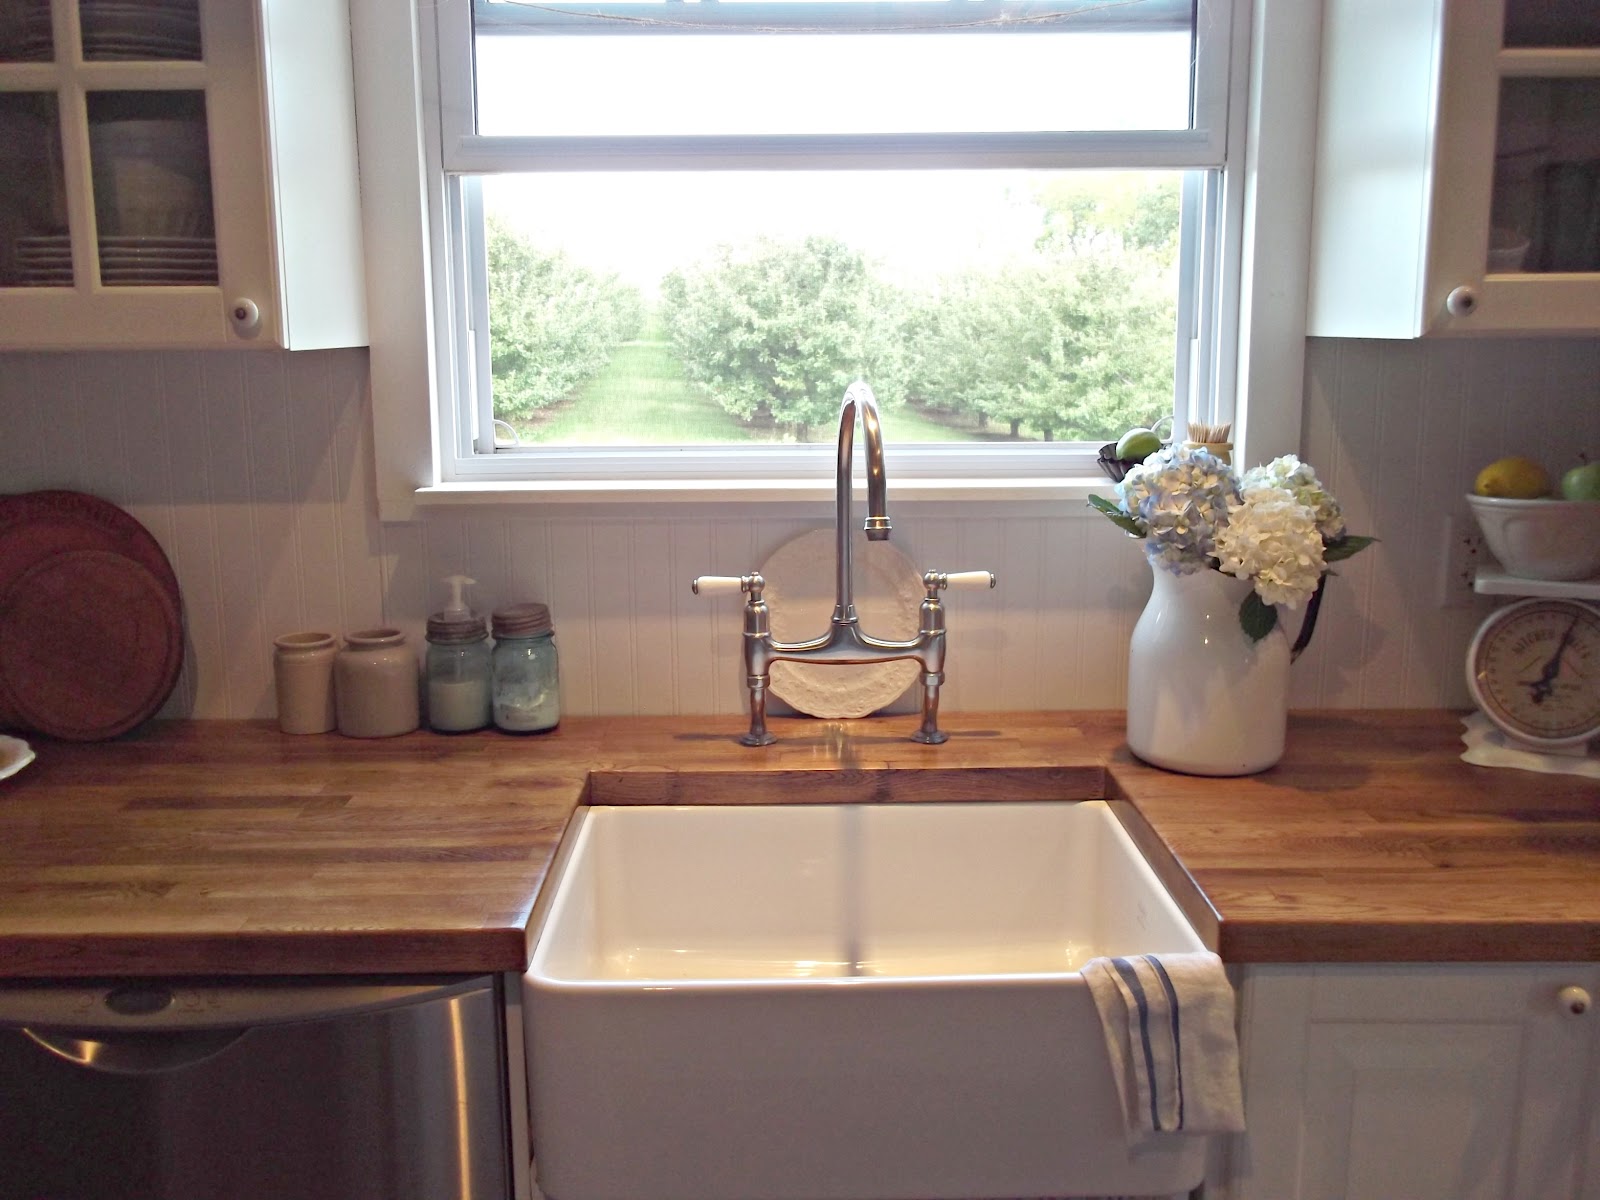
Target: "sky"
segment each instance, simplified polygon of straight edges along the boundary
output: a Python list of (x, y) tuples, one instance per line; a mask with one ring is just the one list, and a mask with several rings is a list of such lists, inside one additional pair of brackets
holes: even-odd
[[(483, 37), (477, 41), (480, 132), (487, 134), (850, 132), (1077, 127), (1114, 128), (1169, 127), (1187, 120), (1187, 35), (1098, 33), (1087, 35), (928, 35), (712, 37)], [(587, 265), (619, 275), (649, 293), (664, 272), (685, 264), (720, 242), (817, 233), (839, 236), (906, 281), (1029, 252), (1040, 229), (1041, 213), (1031, 198), (1048, 173), (1015, 171), (784, 172), (506, 174), (484, 177), (485, 206), (545, 247), (562, 246)]]
[(1186, 34), (993, 34), (718, 36), (548, 36), (480, 37), (476, 41), (479, 133), (487, 135), (878, 132), (1183, 128), (1188, 122), (1189, 42)]
[(684, 265), (719, 243), (737, 244), (761, 235), (801, 237), (812, 233), (836, 236), (871, 255), (889, 273), (909, 282), (970, 264), (987, 263), (1027, 254), (1041, 229), (1041, 211), (1030, 199), (1043, 174), (976, 172), (727, 172), (709, 176), (704, 173), (560, 174), (485, 178), (485, 203), (542, 246), (563, 248), (591, 267), (614, 273), (648, 291), (669, 270)]

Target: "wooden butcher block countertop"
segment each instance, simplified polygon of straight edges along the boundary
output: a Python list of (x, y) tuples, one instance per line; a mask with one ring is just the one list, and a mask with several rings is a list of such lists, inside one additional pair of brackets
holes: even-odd
[(1268, 773), (1240, 779), (1200, 779), (1145, 768), (1126, 752), (1120, 713), (950, 714), (948, 744), (931, 748), (907, 741), (914, 716), (839, 722), (775, 719), (776, 746), (754, 750), (737, 745), (738, 717), (569, 719), (548, 736), (414, 734), (386, 740), (283, 736), (267, 722), (157, 722), (112, 743), (72, 744), (33, 738), (38, 760), (0, 785), (0, 979), (159, 975), (411, 974), (522, 970), (528, 956), (530, 927), (564, 827), (578, 803), (707, 803), (1109, 798), (1205, 938), (1230, 962), (1600, 960), (1600, 784), (1591, 779), (1475, 767), (1459, 762), (1459, 716), (1444, 711), (1295, 713), (1285, 760)]

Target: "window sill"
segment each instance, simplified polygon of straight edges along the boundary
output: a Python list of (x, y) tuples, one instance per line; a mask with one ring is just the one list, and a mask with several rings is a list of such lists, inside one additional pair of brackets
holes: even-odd
[[(496, 481), (439, 484), (414, 490), (414, 514), (385, 514), (386, 519), (409, 519), (462, 508), (547, 506), (558, 508), (563, 516), (587, 515), (581, 510), (593, 507), (601, 516), (609, 506), (632, 505), (672, 506), (674, 515), (689, 516), (688, 506), (714, 506), (725, 514), (729, 508), (783, 504), (832, 506), (835, 487), (830, 479), (778, 479), (733, 481), (682, 479), (639, 482), (604, 480), (569, 480), (535, 483)], [(940, 506), (948, 507), (951, 515), (970, 514), (975, 503), (997, 516), (1059, 516), (1090, 512), (1085, 500), (1092, 492), (1109, 496), (1115, 484), (1103, 475), (1082, 475), (1029, 479), (984, 478), (888, 480), (890, 512), (907, 504), (916, 504), (920, 515), (941, 516)], [(865, 488), (858, 482), (854, 495), (864, 498)]]

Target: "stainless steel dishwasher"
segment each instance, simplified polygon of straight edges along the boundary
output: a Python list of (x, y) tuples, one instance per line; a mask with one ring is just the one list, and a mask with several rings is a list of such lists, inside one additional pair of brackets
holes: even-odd
[(510, 1195), (506, 1057), (497, 977), (467, 979), (174, 981), (0, 986), (0, 1200), (484, 1200)]

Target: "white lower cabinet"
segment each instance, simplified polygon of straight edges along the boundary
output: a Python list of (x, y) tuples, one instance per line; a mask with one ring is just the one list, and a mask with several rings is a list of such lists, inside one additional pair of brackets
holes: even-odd
[(1222, 1146), (1204, 1193), (1208, 1200), (1600, 1200), (1600, 1011), (1573, 1012), (1589, 996), (1600, 1002), (1600, 966), (1585, 964), (1497, 965), (1396, 965), (1280, 966), (1247, 968), (1241, 978), (1241, 1044), (1248, 1132)]

